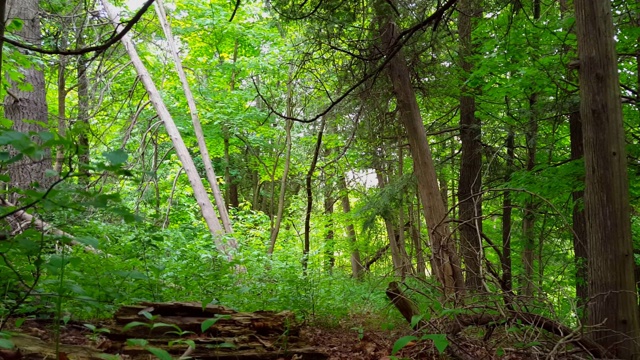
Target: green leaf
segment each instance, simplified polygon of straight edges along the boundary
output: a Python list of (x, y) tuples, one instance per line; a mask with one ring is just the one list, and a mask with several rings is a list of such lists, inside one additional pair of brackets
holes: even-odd
[(418, 323), (423, 319), (424, 315), (415, 315), (413, 316), (412, 316), (410, 325), (411, 327), (411, 328), (415, 329)]
[(76, 237), (75, 240), (83, 244), (91, 247), (95, 249), (99, 249), (99, 240), (93, 237), (83, 236), (85, 237)]
[(18, 328), (20, 328), (25, 321), (27, 319), (23, 317), (21, 318), (16, 319), (15, 323), (15, 327)]
[(166, 351), (162, 349), (154, 347), (148, 347), (147, 350), (153, 354), (153, 355), (162, 360), (172, 360), (172, 358), (170, 354)]
[(95, 325), (86, 323), (87, 324), (83, 324), (85, 327), (94, 332), (98, 329), (96, 327)]
[(162, 327), (170, 327), (175, 328), (180, 331), (182, 330), (177, 326), (178, 325), (164, 323), (160, 322), (156, 323), (155, 323), (150, 327), (153, 329), (154, 329)]
[(446, 334), (427, 334), (422, 337), (422, 339), (427, 340), (432, 340), (434, 344), (434, 345), (440, 354), (442, 354), (446, 349), (449, 345), (449, 342), (447, 338)]
[(4, 339), (0, 338), (0, 348), (6, 349), (10, 349), (14, 348), (15, 345), (8, 339)]
[(122, 331), (126, 331), (135, 327), (142, 326), (149, 327), (149, 324), (141, 322), (135, 321), (127, 324), (123, 327)]
[(103, 156), (113, 165), (120, 165), (125, 164), (128, 158), (128, 154), (125, 151), (121, 149), (119, 149), (112, 151), (103, 153)]
[(128, 346), (139, 346), (143, 347), (147, 345), (148, 343), (148, 341), (144, 339), (128, 339), (127, 338), (126, 343)]
[(395, 342), (393, 347), (392, 350), (392, 355), (394, 355), (412, 341), (418, 340), (419, 339), (415, 336), (404, 336), (399, 339)]
[(201, 332), (203, 333), (216, 323), (221, 318), (212, 318), (204, 321), (203, 322), (201, 325)]

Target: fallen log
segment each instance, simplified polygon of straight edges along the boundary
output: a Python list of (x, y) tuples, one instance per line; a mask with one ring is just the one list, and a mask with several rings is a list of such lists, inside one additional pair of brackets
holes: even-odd
[[(258, 360), (277, 359), (282, 357), (312, 360), (326, 359), (327, 355), (308, 346), (299, 339), (300, 327), (292, 312), (273, 312), (267, 311), (241, 312), (219, 305), (210, 305), (203, 306), (199, 303), (187, 302), (154, 303), (146, 302), (139, 305), (125, 306), (119, 309), (114, 316), (115, 323), (106, 336), (114, 342), (123, 343), (128, 339), (145, 339), (148, 346), (163, 349), (173, 356), (179, 357), (188, 350), (187, 341), (192, 341), (196, 348), (189, 350), (189, 357), (203, 359), (223, 359)], [(122, 354), (133, 356), (149, 353), (145, 347), (129, 345), (124, 345), (118, 350)], [(202, 331), (205, 321), (208, 326)]]

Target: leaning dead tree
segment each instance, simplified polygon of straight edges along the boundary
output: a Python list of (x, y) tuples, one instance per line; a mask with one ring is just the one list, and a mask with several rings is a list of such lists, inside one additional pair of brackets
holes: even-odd
[[(218, 251), (226, 255), (230, 259), (230, 250), (238, 246), (234, 241), (226, 242), (223, 240), (224, 230), (221, 225), (191, 156), (184, 142), (178, 129), (149, 73), (138, 54), (129, 34), (127, 34), (122, 37), (121, 41), (130, 57), (138, 75), (146, 90), (149, 98), (157, 113), (164, 125), (175, 149), (177, 155), (180, 160), (191, 185), (197, 202), (207, 225), (213, 237), (213, 240)], [(106, 0), (100, 0), (107, 13), (110, 20), (118, 29), (122, 26), (119, 17), (117, 10)]]
[(156, 0), (156, 10), (161, 26), (163, 29), (169, 46), (169, 50), (174, 60), (175, 67), (181, 81), (190, 112), (199, 149), (204, 166), (207, 179), (211, 187), (214, 197), (222, 222), (224, 228), (227, 233), (232, 233), (231, 222), (224, 202), (224, 198), (218, 185), (214, 169), (212, 165), (203, 131), (201, 125), (195, 100), (187, 79), (172, 33), (171, 28), (167, 20), (164, 4), (162, 0)]

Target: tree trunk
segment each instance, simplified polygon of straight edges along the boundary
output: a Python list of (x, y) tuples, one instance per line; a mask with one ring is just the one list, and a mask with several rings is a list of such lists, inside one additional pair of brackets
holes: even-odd
[[(468, 290), (475, 291), (482, 291), (481, 261), (482, 241), (478, 234), (482, 232), (482, 199), (480, 195), (482, 180), (481, 168), (482, 164), (481, 123), (475, 115), (475, 96), (467, 92), (473, 90), (463, 86), (460, 102), (460, 139), (462, 146), (461, 152), (460, 175), (458, 187), (459, 213), (461, 223), (460, 230), (460, 244), (465, 266), (465, 285)], [(459, 17), (458, 21), (461, 61), (461, 66), (465, 74), (463, 80), (466, 81), (473, 68), (470, 57), (473, 53), (472, 35), (473, 21), (479, 17), (479, 12), (476, 0), (461, 0), (458, 4)]]
[(624, 133), (618, 75), (618, 69), (610, 0), (574, 0), (580, 65), (579, 76), (585, 162), (585, 192), (584, 196), (587, 231), (589, 295), (588, 324), (595, 327), (591, 337), (621, 359), (637, 358), (640, 353), (640, 349), (636, 341), (640, 335), (636, 289), (634, 279), (634, 263), (630, 221), (629, 196)]
[[(229, 206), (236, 208), (239, 207), (238, 185), (236, 179), (232, 179), (231, 174), (231, 162), (229, 150), (230, 150), (230, 142), (229, 144), (230, 136), (228, 126), (223, 126), (224, 160), (225, 158), (225, 174), (226, 192), (225, 201), (228, 210)], [(231, 75), (230, 86), (229, 86), (231, 95), (235, 89), (237, 70), (234, 68)], [(234, 44), (234, 51), (232, 60), (234, 65), (236, 64), (239, 44), (237, 37)]]
[(78, 124), (81, 128), (78, 140), (79, 149), (78, 152), (79, 159), (80, 164), (88, 164), (90, 160), (90, 152), (88, 136), (90, 132), (89, 113), (89, 97), (88, 93), (89, 83), (87, 75), (88, 67), (88, 60), (82, 55), (78, 57), (77, 64), (78, 90), (78, 109), (77, 120)]
[[(224, 242), (222, 236), (225, 232), (220, 223), (193, 161), (176, 125), (168, 111), (158, 91), (149, 74), (138, 55), (130, 36), (128, 34), (123, 36), (121, 40), (127, 51), (142, 83), (147, 91), (150, 100), (164, 124), (167, 131), (171, 139), (177, 155), (183, 166), (191, 184), (194, 194), (203, 216), (212, 235), (217, 250), (231, 259), (230, 249), (237, 247), (236, 241)], [(116, 9), (106, 0), (101, 1), (110, 19), (115, 26), (119, 28), (121, 23)]]
[[(512, 273), (511, 244), (511, 239), (512, 221), (511, 217), (512, 213), (512, 203), (510, 191), (506, 190), (504, 194), (502, 210), (503, 211), (502, 222), (502, 256), (501, 260), (502, 274), (502, 282), (505, 293), (506, 304), (510, 303), (510, 296), (513, 290)], [(511, 128), (508, 132), (506, 143), (507, 153), (505, 182), (510, 182), (513, 169), (515, 147), (514, 134)]]
[(426, 265), (425, 256), (419, 229), (420, 221), (419, 213), (418, 215), (414, 210), (414, 204), (409, 205), (409, 216), (411, 237), (416, 254), (416, 271), (418, 277), (423, 278), (426, 276)]
[(325, 173), (324, 190), (324, 215), (326, 223), (324, 248), (325, 252), (325, 270), (330, 273), (332, 272), (335, 264), (335, 234), (333, 217), (335, 200), (333, 197), (333, 191), (331, 183), (327, 178)]
[[(522, 258), (524, 270), (523, 288), (522, 292), (525, 297), (532, 297), (534, 293), (534, 260), (535, 238), (535, 228), (537, 204), (533, 196), (529, 196), (524, 205), (523, 225), (523, 230), (524, 246)], [(527, 170), (531, 175), (536, 164), (537, 142), (538, 133), (537, 112), (538, 94), (535, 92), (529, 95), (529, 116), (526, 128), (525, 135), (527, 154)], [(533, 0), (533, 18), (535, 22), (540, 19), (540, 0)]]
[[(10, 87), (4, 100), (4, 114), (7, 119), (13, 121), (13, 130), (25, 133), (46, 131), (42, 125), (48, 123), (48, 112), (45, 91), (45, 83), (43, 70), (34, 62), (31, 67), (20, 69), (24, 77), (20, 84), (9, 80)], [(52, 185), (54, 177), (46, 176), (46, 171), (52, 169), (50, 150), (46, 149), (39, 158), (25, 158), (8, 166), (11, 186), (20, 189), (36, 188), (45, 189)], [(41, 37), (38, 0), (7, 0), (7, 19), (19, 19), (23, 21), (22, 27), (15, 35), (24, 42), (39, 46)], [(32, 88), (27, 91), (23, 90), (25, 84), (29, 84)]]
[[(393, 266), (395, 275), (400, 278), (404, 279), (406, 275), (404, 258), (401, 249), (400, 238), (400, 234), (403, 230), (401, 226), (397, 230), (394, 223), (390, 217), (383, 217), (390, 246)], [(384, 188), (389, 183), (380, 169), (376, 169), (378, 184), (380, 189)]]
[(272, 254), (275, 246), (281, 225), (284, 210), (287, 179), (290, 168), (291, 156), (291, 132), (293, 125), (293, 121), (289, 120), (286, 120), (285, 130), (286, 132), (286, 147), (284, 168), (282, 176), (278, 203), (277, 216), (274, 225), (271, 230), (270, 239), (270, 245), (268, 250), (268, 254)]
[[(586, 223), (583, 203), (584, 191), (573, 191), (572, 196), (573, 203), (572, 216), (573, 243), (576, 271), (575, 275), (576, 285), (576, 295), (578, 307), (584, 306), (588, 298), (588, 287), (587, 246)], [(582, 120), (580, 115), (579, 106), (572, 108), (569, 115), (571, 152), (571, 159), (575, 161), (584, 158), (584, 152), (582, 128)], [(560, 8), (562, 16), (570, 16), (570, 3), (566, 0), (560, 0)], [(570, 70), (566, 77), (572, 81), (576, 81), (574, 73)], [(566, 47), (564, 51), (569, 52), (570, 48)], [(584, 320), (586, 313), (581, 313)]]
[[(58, 81), (57, 85), (58, 91), (57, 97), (58, 103), (58, 133), (60, 137), (64, 137), (66, 132), (66, 97), (67, 93), (66, 88), (66, 72), (65, 74), (67, 59), (65, 55), (59, 55), (58, 68)], [(56, 156), (54, 166), (54, 171), (59, 174), (61, 172), (64, 160), (64, 146), (60, 145), (56, 148)]]
[[(361, 260), (359, 250), (357, 246), (355, 227), (351, 218), (347, 218), (347, 235), (351, 248), (351, 254), (350, 259), (352, 272), (352, 276), (356, 279), (361, 279), (364, 273), (364, 269)], [(343, 213), (347, 216), (351, 216), (351, 209), (349, 197), (346, 182), (344, 175), (339, 175), (338, 184), (340, 192), (341, 201)]]
[(204, 166), (207, 179), (210, 185), (223, 226), (226, 233), (233, 233), (231, 222), (225, 204), (223, 195), (219, 187), (215, 173), (212, 165), (202, 127), (200, 122), (195, 99), (188, 83), (177, 48), (174, 41), (170, 26), (166, 20), (167, 16), (165, 12), (164, 5), (162, 0), (156, 0), (156, 10), (161, 26), (162, 27), (173, 58), (176, 70), (179, 76), (188, 105), (199, 149)]
[(402, 50), (395, 51), (394, 46), (397, 46), (398, 30), (396, 26), (387, 16), (394, 12), (383, 4), (379, 4), (378, 13), (380, 17), (380, 30), (383, 43), (383, 51), (388, 56), (394, 56), (389, 62), (387, 70), (396, 98), (400, 117), (407, 133), (414, 165), (414, 171), (417, 178), (419, 193), (430, 236), (430, 242), (433, 258), (434, 270), (447, 295), (464, 292), (464, 281), (459, 258), (452, 240), (445, 207), (441, 200), (437, 176), (420, 111), (412, 85), (409, 70)]
[[(281, 182), (276, 220), (271, 228), (270, 241), (270, 245), (268, 250), (268, 254), (272, 254), (275, 246), (281, 225), (284, 208), (288, 174), (290, 169), (292, 141), (291, 136), (291, 132), (294, 124), (292, 120), (286, 120), (285, 129), (286, 134), (284, 167)], [(293, 110), (293, 78), (293, 67), (290, 65), (287, 87), (286, 112), (286, 116), (292, 116)]]
[(308, 267), (308, 258), (310, 251), (310, 230), (311, 232), (310, 222), (311, 214), (313, 206), (312, 179), (317, 163), (321, 147), (324, 130), (326, 122), (324, 116), (321, 121), (320, 127), (317, 138), (316, 145), (311, 164), (305, 178), (307, 203), (305, 216), (304, 231), (304, 244), (302, 261), (303, 271), (306, 275)]

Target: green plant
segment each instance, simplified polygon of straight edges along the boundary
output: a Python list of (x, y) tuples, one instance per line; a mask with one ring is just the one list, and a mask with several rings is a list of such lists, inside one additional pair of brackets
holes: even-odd
[(82, 325), (92, 331), (92, 335), (89, 335), (89, 339), (93, 341), (96, 342), (101, 334), (110, 333), (110, 330), (106, 328), (99, 328), (92, 324), (86, 323)]

